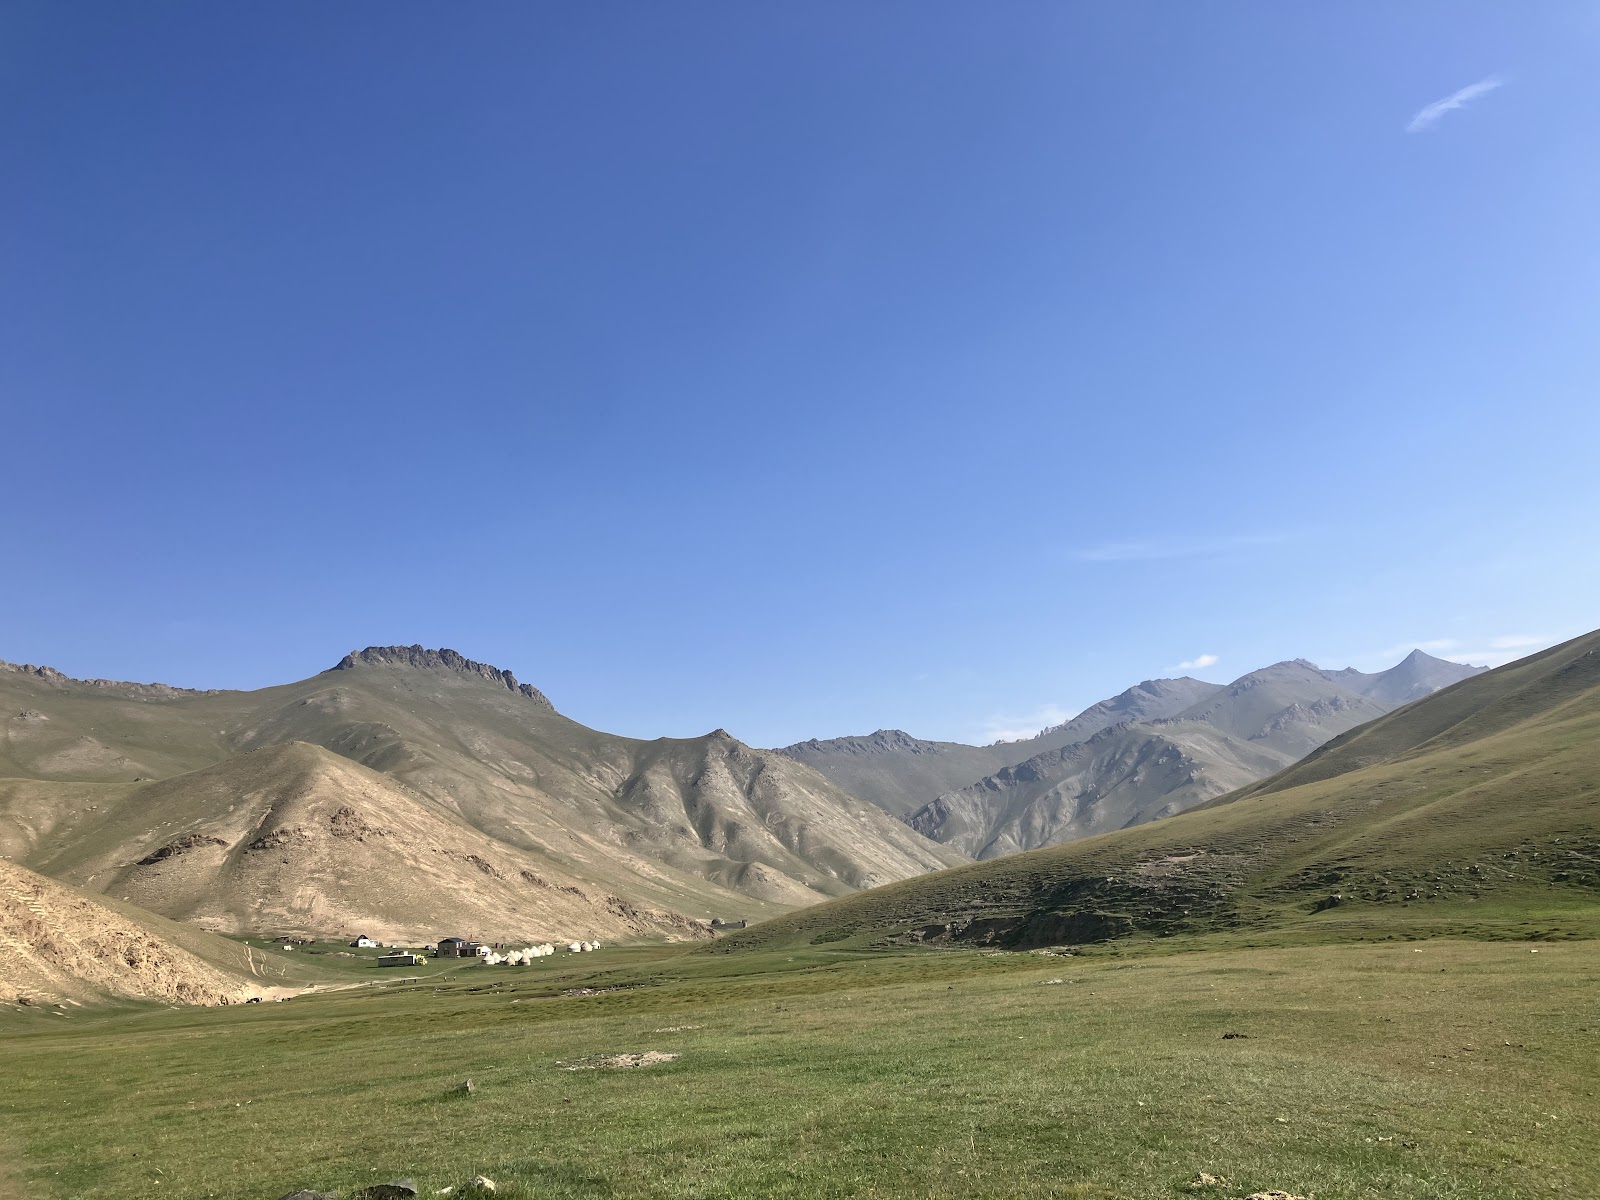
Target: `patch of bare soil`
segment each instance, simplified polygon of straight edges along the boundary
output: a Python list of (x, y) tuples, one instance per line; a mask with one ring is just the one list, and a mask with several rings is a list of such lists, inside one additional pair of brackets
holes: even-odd
[(613, 1055), (595, 1055), (558, 1064), (565, 1070), (629, 1069), (644, 1068), (676, 1060), (680, 1054), (648, 1051), (641, 1053), (628, 1053)]
[(1169, 854), (1157, 859), (1141, 861), (1135, 865), (1134, 870), (1138, 875), (1149, 877), (1157, 877), (1170, 874), (1195, 861), (1203, 856), (1204, 851), (1195, 851), (1184, 854)]

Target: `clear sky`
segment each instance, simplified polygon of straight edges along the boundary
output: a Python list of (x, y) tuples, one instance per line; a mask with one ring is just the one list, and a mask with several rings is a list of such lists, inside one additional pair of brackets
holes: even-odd
[(441, 644), (512, 669), (586, 724), (645, 737), (725, 728), (758, 745), (892, 727), (963, 740), (1019, 732), (1182, 664), (1215, 681), (1288, 656), (1375, 669), (1417, 646), (1494, 663), (1600, 622), (1600, 4), (1161, 2), (480, 3), (11, 3), (0, 17), (0, 656), (88, 675), (246, 688), (307, 676), (367, 643)]

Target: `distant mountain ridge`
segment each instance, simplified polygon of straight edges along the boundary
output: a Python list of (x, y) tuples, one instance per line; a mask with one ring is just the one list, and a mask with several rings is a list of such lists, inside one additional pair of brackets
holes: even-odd
[[(782, 750), (893, 813), (930, 838), (982, 860), (1167, 817), (1282, 769), (1337, 734), (1485, 669), (1438, 660), (1418, 650), (1384, 672), (1326, 671), (1303, 659), (1276, 663), (1221, 686), (1190, 678), (1147, 680), (1028, 740), (985, 747), (920, 742), (908, 735), (804, 742)], [(931, 787), (997, 758), (1002, 765), (930, 795)], [(917, 757), (938, 753), (941, 770), (927, 770)]]
[[(729, 938), (723, 952), (821, 944), (852, 949), (889, 942), (1030, 948), (1089, 944), (1127, 936), (1279, 930), (1326, 938), (1343, 929), (1352, 938), (1453, 936), (1594, 937), (1600, 884), (1600, 632), (1593, 632), (1491, 671), (1469, 670), (1467, 677), (1338, 735), (1288, 768), (1166, 820), (943, 871), (779, 917)], [(1305, 682), (1310, 664), (1288, 663), (1266, 669), (1267, 681), (1238, 680), (1237, 701), (1284, 680)], [(1332, 672), (1378, 696), (1393, 695), (1396, 683)], [(1400, 676), (1438, 680), (1436, 661), (1414, 663)], [(1090, 742), (1122, 736), (1110, 728)]]
[(838, 786), (902, 819), (921, 805), (924, 796), (933, 795), (1007, 766), (1016, 756), (1006, 745), (978, 746), (918, 739), (900, 730), (879, 730), (867, 736), (806, 741), (782, 748), (778, 752), (815, 769)]
[(870, 801), (904, 819), (933, 798), (1021, 762), (1037, 754), (1078, 742), (1110, 725), (1131, 719), (1157, 717), (1178, 712), (1221, 686), (1186, 678), (1147, 680), (1111, 698), (1096, 703), (1070, 719), (1026, 739), (980, 746), (923, 740), (898, 730), (881, 730), (865, 737), (808, 740), (777, 751), (815, 768), (843, 789)]

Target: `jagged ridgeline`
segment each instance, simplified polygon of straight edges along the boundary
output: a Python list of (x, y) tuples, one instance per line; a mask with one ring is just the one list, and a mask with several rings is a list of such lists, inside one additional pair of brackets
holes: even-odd
[(901, 817), (924, 835), (979, 859), (998, 857), (1169, 817), (1276, 772), (1344, 731), (1484, 670), (1414, 652), (1388, 671), (1324, 670), (1302, 659), (1278, 663), (1221, 685), (1190, 678), (1148, 680), (1028, 739), (979, 747), (915, 739), (899, 731), (791, 745), (782, 751)]
[(1278, 929), (1314, 936), (1344, 928), (1354, 936), (1452, 931), (1521, 936), (1575, 929), (1597, 935), (1595, 901), (1600, 898), (1600, 632), (1460, 682), (1346, 732), (1284, 771), (1163, 821), (918, 878), (774, 920), (728, 940), (725, 949), (776, 944), (873, 943), (891, 939), (1018, 948), (1089, 943), (1130, 935)]
[(639, 740), (598, 732), (560, 715), (542, 692), (505, 671), (445, 649), (368, 647), (309, 679), (252, 692), (192, 691), (159, 685), (71, 679), (49, 668), (5, 665), (0, 681), (0, 853), (61, 880), (219, 931), (339, 935), (356, 926), (378, 937), (403, 941), (455, 931), (477, 937), (703, 937), (709, 916), (756, 918), (960, 862), (963, 855), (934, 843), (786, 756), (747, 747), (720, 729), (699, 738)]

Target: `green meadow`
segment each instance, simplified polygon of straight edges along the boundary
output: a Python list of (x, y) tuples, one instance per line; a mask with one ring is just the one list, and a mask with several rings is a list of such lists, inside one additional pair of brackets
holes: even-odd
[[(1076, 955), (817, 947), (727, 954), (698, 949), (621, 948), (519, 969), (468, 964), (411, 982), (341, 959), (341, 975), (362, 985), (263, 1005), (187, 1010), (128, 1007), (31, 1013), (0, 1027), (0, 1129), (15, 1195), (58, 1198), (276, 1198), (300, 1186), (339, 1191), (410, 1176), (425, 1195), (483, 1173), (508, 1197), (1075, 1197), (1099, 1200), (1206, 1195), (1235, 1200), (1269, 1188), (1322, 1200), (1490, 1200), (1600, 1196), (1600, 942), (1427, 939), (1364, 944), (1176, 945), (1170, 940), (1099, 947)], [(589, 1058), (650, 1051), (679, 1057), (645, 1069), (566, 1069)]]

